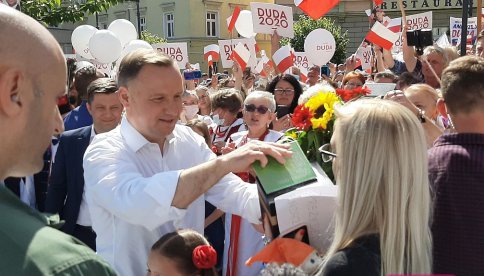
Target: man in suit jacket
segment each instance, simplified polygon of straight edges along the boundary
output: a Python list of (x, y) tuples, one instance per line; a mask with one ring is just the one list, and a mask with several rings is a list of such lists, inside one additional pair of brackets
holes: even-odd
[(84, 153), (93, 138), (97, 134), (110, 131), (116, 127), (120, 121), (123, 108), (116, 93), (118, 89), (116, 82), (108, 78), (101, 78), (92, 82), (88, 88), (88, 99), (87, 108), (93, 118), (93, 125), (65, 132), (60, 136), (60, 140), (55, 159), (52, 168), (46, 203), (46, 212), (55, 213), (59, 213), (61, 217), (65, 222), (61, 230), (76, 237), (95, 250), (95, 238), (96, 236), (91, 227), (91, 220), (84, 193), (83, 160)]
[[(47, 191), (49, 174), (51, 165), (51, 147), (44, 153), (44, 165), (42, 169), (39, 173), (34, 174), (33, 176), (21, 178), (13, 177), (6, 178), (4, 181), (6, 187), (19, 197), (22, 201), (31, 207), (35, 208), (41, 212), (45, 212), (45, 203)], [(30, 194), (25, 195), (21, 193), (30, 193), (29, 189), (33, 188), (35, 196), (32, 199)], [(34, 187), (25, 187), (28, 185), (32, 185)], [(34, 183), (27, 183), (27, 181), (31, 181)], [(25, 186), (22, 190), (21, 185)]]

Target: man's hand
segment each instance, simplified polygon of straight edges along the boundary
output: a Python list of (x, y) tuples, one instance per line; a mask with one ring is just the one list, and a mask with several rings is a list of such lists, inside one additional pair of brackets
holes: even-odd
[(241, 147), (225, 155), (220, 156), (219, 158), (223, 166), (227, 171), (236, 173), (241, 172), (246, 172), (250, 170), (251, 166), (254, 162), (259, 161), (264, 168), (267, 165), (268, 161), (267, 155), (271, 156), (276, 159), (279, 163), (284, 164), (287, 158), (291, 157), (292, 153), (289, 149), (289, 145), (264, 142), (253, 140)]

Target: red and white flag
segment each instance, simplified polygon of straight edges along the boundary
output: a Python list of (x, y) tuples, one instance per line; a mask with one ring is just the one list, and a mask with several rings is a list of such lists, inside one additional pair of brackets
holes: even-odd
[(295, 5), (298, 7), (305, 13), (312, 18), (316, 20), (320, 18), (328, 12), (335, 6), (339, 3), (339, 0), (294, 0)]
[(286, 45), (277, 50), (274, 54), (272, 58), (280, 73), (284, 72), (292, 66), (293, 66), (293, 55), (291, 51), (291, 47), (288, 45)]
[(207, 59), (208, 63), (208, 66), (211, 67), (213, 66), (213, 60), (212, 55), (209, 55)]
[(204, 59), (207, 60), (209, 56), (212, 56), (212, 60), (217, 61), (219, 60), (220, 53), (220, 49), (219, 45), (215, 44), (211, 44), (209, 45), (204, 47)]
[(393, 32), (378, 22), (375, 22), (375, 23), (365, 38), (368, 41), (380, 46), (385, 49), (390, 50), (395, 42), (399, 39), (399, 35)]
[(236, 6), (234, 9), (233, 14), (229, 17), (227, 18), (228, 30), (231, 33), (235, 26), (235, 24), (239, 16), (241, 11), (240, 7)]
[(265, 77), (267, 77), (267, 74), (264, 69), (264, 65), (265, 65), (263, 60), (261, 59), (257, 64), (257, 65), (254, 70), (254, 71), (256, 74), (260, 74), (260, 76)]
[(395, 33), (398, 33), (402, 31), (401, 24), (401, 16), (400, 18), (396, 18), (390, 19), (390, 21), (385, 22), (384, 26), (385, 26), (390, 30)]
[(299, 67), (300, 73), (300, 80), (301, 82), (306, 83), (308, 78), (308, 71), (305, 67), (301, 66)]
[(250, 59), (251, 55), (249, 50), (243, 44), (239, 42), (235, 48), (233, 49), (232, 56), (232, 60), (236, 61), (240, 66), (241, 68), (241, 70), (245, 70), (246, 67)]

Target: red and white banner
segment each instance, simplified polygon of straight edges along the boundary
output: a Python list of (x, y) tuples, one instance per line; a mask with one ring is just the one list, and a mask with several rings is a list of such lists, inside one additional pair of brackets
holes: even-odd
[(284, 72), (292, 66), (293, 66), (293, 54), (292, 54), (290, 46), (286, 45), (277, 50), (274, 54), (272, 58), (279, 72)]
[(294, 65), (298, 67), (298, 68), (302, 68), (309, 69), (313, 64), (310, 62), (309, 61), (305, 52), (294, 52), (294, 57), (295, 55), (294, 61)]
[(232, 32), (235, 26), (235, 24), (239, 16), (241, 11), (240, 7), (236, 6), (234, 9), (233, 13), (228, 19), (227, 17), (228, 31), (231, 32)]
[[(453, 46), (459, 45), (461, 40), (462, 18), (460, 18), (450, 17), (450, 41)], [(472, 18), (468, 18), (467, 31), (467, 37), (471, 36), (468, 42), (467, 40), (467, 44), (473, 44), (477, 37), (477, 17), (470, 17)]]
[(253, 23), (253, 31), (257, 33), (266, 34), (273, 34), (275, 30), (277, 31), (280, 36), (285, 37), (292, 38), (294, 37), (293, 20), (293, 12), (291, 7), (281, 5), (266, 3), (250, 3), (252, 15)]
[(412, 15), (408, 15), (406, 16), (406, 20), (407, 30), (431, 29), (432, 29), (432, 11), (428, 12), (426, 12)]
[(263, 77), (267, 77), (267, 74), (264, 69), (265, 64), (263, 60), (264, 59), (260, 59), (255, 68), (254, 71), (256, 74), (260, 74)]
[(300, 71), (300, 81), (304, 83), (306, 83), (308, 78), (308, 72), (307, 68), (302, 67), (298, 67)]
[(298, 7), (305, 13), (313, 19), (317, 20), (323, 16), (339, 3), (339, 0), (294, 0), (295, 5)]
[(358, 49), (357, 48), (356, 55), (357, 59), (359, 59), (363, 70), (369, 69), (371, 68), (372, 52), (372, 47), (365, 42), (363, 42)]
[(208, 63), (208, 66), (211, 67), (213, 66), (213, 60), (212, 55), (209, 55), (207, 59)]
[(187, 43), (185, 42), (181, 42), (183, 43), (169, 43), (153, 44), (152, 47), (157, 50), (164, 53), (169, 56), (176, 61), (180, 69), (184, 69), (186, 65), (189, 61), (188, 56)]
[(220, 49), (219, 45), (215, 44), (211, 44), (209, 45), (204, 47), (204, 59), (207, 60), (209, 56), (212, 56), (212, 60), (217, 61), (219, 60), (220, 54)]
[(398, 38), (398, 34), (394, 33), (378, 22), (375, 22), (375, 23), (368, 34), (367, 35), (365, 39), (375, 44), (380, 46), (385, 49), (390, 50), (395, 42), (396, 42)]
[(255, 39), (244, 38), (244, 39), (220, 40), (218, 41), (220, 49), (220, 59), (222, 63), (222, 68), (230, 68), (233, 66), (233, 62), (231, 58), (233, 48), (239, 43), (242, 43), (249, 50), (251, 55), (250, 60), (248, 64), (251, 68), (255, 68), (257, 64), (256, 54), (255, 47)]
[(240, 65), (241, 69), (241, 70), (245, 70), (246, 67), (249, 62), (251, 55), (250, 51), (241, 43), (239, 42), (232, 52), (232, 59), (238, 63)]

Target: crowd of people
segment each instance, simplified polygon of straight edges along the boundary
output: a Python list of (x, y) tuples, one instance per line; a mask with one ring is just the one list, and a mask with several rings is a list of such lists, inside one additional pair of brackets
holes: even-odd
[[(484, 200), (484, 32), (477, 38), (475, 54), (460, 58), (453, 47), (427, 46), (420, 57), (404, 40), (402, 61), (389, 51), (374, 45), (375, 58), (374, 71), (369, 73), (358, 67), (353, 55), (343, 64), (328, 63), (329, 74), (322, 74), (319, 66), (310, 66), (305, 83), (297, 67), (280, 73), (276, 67), (265, 66), (265, 77), (235, 63), (231, 72), (203, 74), (201, 79), (185, 80), (175, 62), (169, 57), (154, 50), (142, 49), (127, 54), (121, 62), (115, 79), (102, 74), (88, 61), (66, 60), (57, 42), (43, 26), (20, 12), (0, 5), (0, 36), (7, 42), (0, 44), (0, 177), (0, 211), (3, 219), (0, 223), (0, 275), (329, 275), (445, 274), (478, 275), (484, 271), (484, 215), (481, 207)], [(371, 83), (396, 83), (396, 88), (382, 97), (362, 96), (336, 108), (334, 132), (330, 143), (321, 154), (332, 163), (338, 194), (331, 244), (321, 255), (321, 265), (311, 271), (285, 264), (245, 264), (248, 259), (264, 248), (268, 240), (263, 226), (255, 177), (250, 165), (256, 161), (266, 166), (269, 155), (282, 164), (292, 154), (287, 145), (277, 143), (293, 125), (292, 116), (297, 106), (323, 89), (359, 89)], [(277, 35), (273, 35), (273, 52), (279, 47)]]

